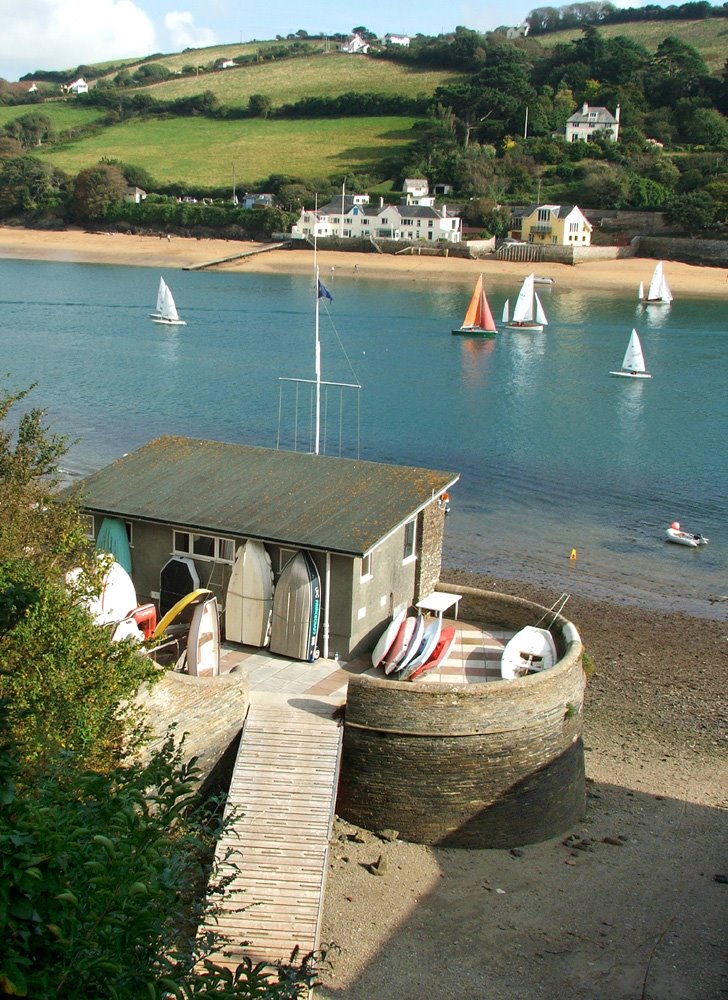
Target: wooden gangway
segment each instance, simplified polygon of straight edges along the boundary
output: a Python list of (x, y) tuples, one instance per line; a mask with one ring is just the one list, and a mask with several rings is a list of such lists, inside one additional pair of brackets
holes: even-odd
[(232, 778), (227, 809), (237, 815), (218, 844), (216, 854), (223, 875), (234, 874), (225, 891), (217, 919), (209, 921), (201, 930), (212, 930), (226, 941), (212, 959), (233, 968), (247, 955), (255, 962), (287, 960), (297, 945), (301, 956), (318, 948), (330, 833), (336, 798), (342, 729), (333, 715), (337, 704), (308, 697), (253, 692)]

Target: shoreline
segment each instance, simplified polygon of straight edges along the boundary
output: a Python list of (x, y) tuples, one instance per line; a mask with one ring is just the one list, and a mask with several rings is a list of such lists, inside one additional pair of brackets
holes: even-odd
[[(0, 226), (0, 259), (185, 269), (233, 255), (258, 250), (265, 244), (226, 240), (94, 232), (80, 230), (46, 231)], [(469, 285), (481, 272), (486, 279), (519, 282), (534, 269), (533, 263), (401, 255), (390, 255), (321, 250), (317, 254), (322, 276), (332, 272), (338, 278), (431, 282), (436, 275), (438, 281)], [(624, 258), (619, 260), (586, 262), (575, 265), (545, 263), (537, 265), (538, 272), (567, 287), (589, 289), (593, 294), (621, 292), (635, 294), (640, 281), (648, 281), (655, 262), (650, 258)], [(725, 298), (728, 293), (724, 269), (669, 261), (666, 269), (675, 296)], [(237, 272), (246, 270), (263, 274), (312, 274), (313, 250), (271, 250), (209, 268)]]

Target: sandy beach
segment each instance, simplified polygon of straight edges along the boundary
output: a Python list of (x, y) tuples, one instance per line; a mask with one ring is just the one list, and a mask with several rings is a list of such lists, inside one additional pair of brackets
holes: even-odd
[[(0, 226), (0, 258), (176, 268), (195, 266), (212, 261), (219, 261), (260, 248), (262, 244), (223, 240), (157, 236), (94, 232), (72, 229), (57, 233)], [(318, 255), (320, 273), (324, 277), (335, 269), (337, 280), (346, 278), (427, 282), (436, 274), (438, 281), (471, 284), (474, 276), (481, 273), (487, 278), (513, 279), (514, 285), (535, 268), (533, 264), (485, 260), (397, 255), (368, 254), (321, 251)], [(574, 288), (583, 287), (596, 291), (637, 290), (640, 281), (649, 282), (654, 263), (644, 257), (621, 260), (588, 262), (574, 266), (561, 264), (538, 264), (538, 273)], [(728, 297), (728, 285), (724, 269), (670, 262), (665, 266), (674, 295), (698, 295), (723, 298)], [(227, 270), (248, 270), (260, 273), (310, 274), (313, 266), (313, 250), (282, 250), (259, 253), (214, 265)]]
[[(693, 617), (602, 601), (574, 593), (566, 612), (577, 626), (594, 667), (587, 686), (584, 727), (589, 802), (582, 823), (559, 838), (513, 852), (502, 850), (470, 851), (416, 846), (337, 822), (334, 829), (321, 940), (337, 944), (315, 995), (328, 1000), (711, 1000), (728, 995), (728, 855), (728, 780), (725, 689), (728, 670), (728, 598), (714, 602), (710, 617)], [(244, 252), (256, 246), (226, 241), (84, 233), (79, 230), (55, 233), (0, 227), (0, 258), (183, 268)], [(339, 278), (471, 282), (474, 274), (517, 280), (534, 268), (527, 264), (420, 257), (321, 252), (318, 261), (323, 275), (335, 268)], [(578, 265), (539, 265), (538, 272), (575, 287), (633, 292), (653, 271), (650, 260), (631, 259)], [(725, 270), (667, 262), (666, 268), (674, 294), (728, 297)], [(231, 270), (311, 274), (312, 252), (278, 250), (219, 265)], [(447, 581), (514, 593), (551, 607), (560, 594), (555, 588), (448, 571)], [(461, 618), (483, 621), (476, 597), (461, 604)], [(381, 855), (388, 863), (379, 877), (367, 867)]]

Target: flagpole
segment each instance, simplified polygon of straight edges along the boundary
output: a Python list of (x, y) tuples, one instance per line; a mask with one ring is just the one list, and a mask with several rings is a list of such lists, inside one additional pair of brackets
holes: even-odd
[(319, 286), (319, 271), (318, 264), (316, 264), (316, 271), (315, 292), (316, 296), (315, 317), (315, 366), (316, 386), (315, 409), (315, 430), (314, 453), (319, 455), (320, 433), (320, 404), (321, 382), (320, 347), (319, 324), (320, 301)]

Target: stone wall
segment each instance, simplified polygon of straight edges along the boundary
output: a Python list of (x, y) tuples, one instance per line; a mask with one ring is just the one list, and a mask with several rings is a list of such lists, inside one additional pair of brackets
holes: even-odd
[[(419, 843), (476, 848), (507, 847), (536, 842), (559, 835), (581, 819), (585, 803), (584, 755), (581, 734), (585, 679), (581, 664), (582, 645), (575, 627), (560, 615), (552, 628), (562, 655), (556, 666), (544, 672), (512, 681), (496, 681), (472, 686), (401, 682), (361, 676), (349, 680), (337, 810), (344, 818), (372, 830), (395, 828), (403, 839)], [(487, 620), (516, 629), (526, 620), (534, 624), (548, 609), (499, 594), (479, 592), (488, 609)]]
[(421, 540), (421, 547), (417, 564), (414, 599), (415, 603), (431, 593), (435, 590), (441, 573), (443, 540), (444, 536), (445, 508), (437, 503), (431, 503), (422, 512), (418, 520), (418, 529)]
[(703, 266), (728, 267), (728, 241), (691, 239), (683, 238), (649, 236), (651, 237), (640, 237), (638, 255), (642, 257), (676, 261)]

